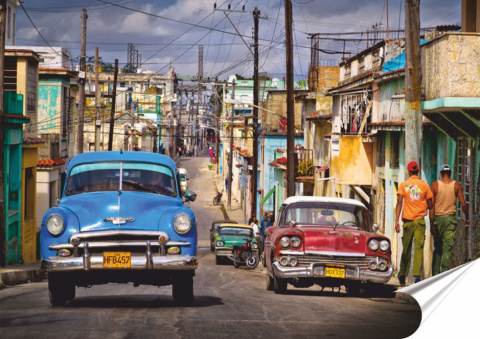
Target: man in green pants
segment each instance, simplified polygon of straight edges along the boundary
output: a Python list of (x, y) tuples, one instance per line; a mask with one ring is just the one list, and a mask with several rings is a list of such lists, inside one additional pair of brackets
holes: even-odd
[[(414, 242), (414, 252), (413, 275), (417, 284), (421, 279), (421, 272), (423, 261), (423, 249), (425, 238), (425, 230), (426, 226), (424, 218), (427, 214), (429, 209), (433, 209), (433, 204), (432, 199), (433, 195), (428, 184), (418, 178), (419, 166), (415, 161), (411, 161), (407, 166), (409, 177), (406, 181), (400, 183), (397, 195), (396, 214), (396, 220), (395, 229), (398, 234), (400, 230), (399, 218), (402, 213), (403, 229), (403, 233), (402, 242), (403, 248), (398, 279), (401, 285), (405, 285), (405, 278), (408, 274), (410, 267), (412, 242)], [(402, 211), (402, 204), (403, 206), (403, 214)]]
[(459, 183), (451, 179), (452, 169), (447, 163), (441, 167), (440, 175), (441, 179), (432, 184), (433, 199), (434, 203), (434, 208), (430, 210), (431, 232), (434, 237), (434, 248), (432, 268), (432, 274), (436, 275), (451, 269), (451, 251), (455, 241), (457, 221), (456, 214), (456, 205), (457, 197), (460, 202), (461, 206), (466, 218), (466, 222), (465, 226), (468, 227), (470, 223), (468, 216), (468, 205), (465, 201), (461, 187)]

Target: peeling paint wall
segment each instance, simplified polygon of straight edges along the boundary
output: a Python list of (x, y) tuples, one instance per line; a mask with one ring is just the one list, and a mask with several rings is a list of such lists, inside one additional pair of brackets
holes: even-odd
[(335, 183), (345, 185), (372, 185), (373, 159), (373, 143), (364, 143), (362, 140), (362, 136), (341, 136), (339, 143), (340, 148), (339, 155), (332, 157), (332, 175), (335, 176)]
[(62, 119), (62, 87), (61, 82), (56, 83), (54, 82), (42, 82), (39, 84), (38, 95), (38, 117), (39, 121), (38, 130), (38, 134), (47, 133), (51, 133), (60, 134), (60, 130)]

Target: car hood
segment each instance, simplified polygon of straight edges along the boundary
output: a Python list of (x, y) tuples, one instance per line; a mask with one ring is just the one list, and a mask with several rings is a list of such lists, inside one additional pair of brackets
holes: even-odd
[[(235, 245), (241, 245), (245, 243), (247, 238), (246, 236), (220, 236), (221, 240), (226, 244), (224, 245), (229, 247)], [(255, 239), (252, 243), (256, 243)]]
[[(176, 214), (175, 211), (183, 206), (180, 199), (161, 195), (141, 192), (127, 192), (123, 191), (119, 196), (119, 192), (101, 192), (87, 193), (70, 196), (62, 199), (59, 206), (70, 210), (76, 215), (79, 221), (80, 231), (87, 231), (117, 229), (129, 229), (158, 230), (160, 217), (164, 220), (171, 222)], [(126, 222), (118, 225), (104, 219), (113, 217), (121, 217), (130, 219)], [(169, 219), (163, 218), (171, 216)]]
[(298, 227), (305, 235), (304, 245), (305, 251), (316, 251), (337, 252), (360, 253), (365, 253), (366, 247), (366, 232), (362, 230), (356, 230), (348, 228), (337, 227), (334, 231), (333, 227), (316, 227), (309, 226), (307, 227)]

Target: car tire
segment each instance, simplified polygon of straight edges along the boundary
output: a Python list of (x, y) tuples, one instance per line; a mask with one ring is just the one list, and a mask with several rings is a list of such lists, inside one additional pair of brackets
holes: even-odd
[(173, 280), (172, 289), (172, 293), (173, 299), (175, 304), (179, 306), (189, 306), (193, 305), (194, 300), (193, 285), (193, 273), (189, 272), (178, 273)]
[(266, 283), (266, 289), (269, 291), (273, 291), (274, 289), (274, 279), (270, 276), (268, 272), (267, 273), (266, 278), (267, 276)]
[(287, 281), (284, 279), (278, 278), (274, 276), (273, 279), (273, 289), (276, 295), (277, 294), (284, 294), (287, 290)]
[(212, 251), (214, 251), (214, 246), (212, 243), (210, 246), (210, 251), (214, 252)]
[(75, 286), (68, 278), (63, 275), (59, 274), (50, 273), (48, 276), (48, 286), (50, 303), (54, 306), (64, 306), (75, 298)]
[(222, 261), (222, 258), (216, 255), (215, 258), (216, 265), (221, 265)]

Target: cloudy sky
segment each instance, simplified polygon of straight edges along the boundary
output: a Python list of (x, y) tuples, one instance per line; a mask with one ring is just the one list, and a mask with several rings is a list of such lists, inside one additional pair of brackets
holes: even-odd
[[(23, 4), (32, 21), (51, 46), (60, 46), (70, 49), (73, 58), (77, 63), (80, 47), (81, 11), (84, 7), (88, 12), (87, 35), (87, 55), (93, 56), (95, 47), (99, 47), (100, 55), (105, 62), (113, 62), (118, 57), (121, 66), (125, 65), (127, 58), (127, 44), (132, 42), (142, 58), (142, 68), (165, 73), (172, 64), (177, 73), (183, 75), (196, 75), (198, 70), (198, 46), (203, 44), (204, 64), (204, 77), (217, 77), (224, 79), (234, 72), (249, 77), (253, 75), (253, 62), (246, 44), (251, 45), (253, 23), (252, 10), (257, 6), (261, 12), (259, 33), (260, 41), (260, 70), (276, 77), (283, 77), (285, 72), (284, 25), (284, 0), (75, 0), (24, 0)], [(296, 78), (306, 78), (310, 57), (308, 33), (349, 32), (366, 32), (375, 26), (384, 31), (387, 25), (386, 0), (294, 0), (293, 8), (294, 22), (294, 53)], [(460, 24), (460, 0), (421, 0), (421, 27), (428, 27), (445, 24)], [(21, 6), (17, 8), (17, 45), (46, 45), (24, 12)], [(404, 0), (389, 0), (389, 28), (404, 27)], [(334, 52), (343, 51), (343, 42), (323, 39), (321, 48)], [(227, 10), (229, 5), (233, 11), (227, 14), (243, 38), (244, 42), (221, 9)], [(340, 57), (335, 54), (320, 54), (321, 58), (328, 61)], [(350, 44), (346, 48), (352, 52), (362, 44)], [(343, 39), (354, 36), (335, 36)], [(218, 10), (213, 10), (216, 2)]]

